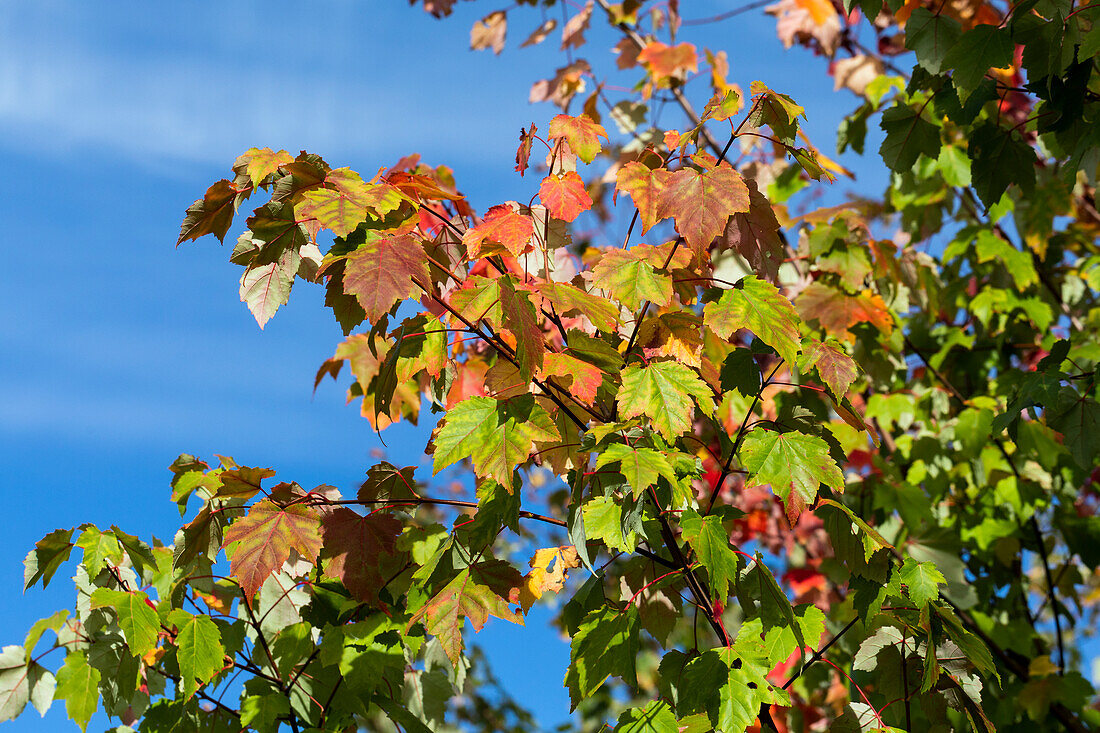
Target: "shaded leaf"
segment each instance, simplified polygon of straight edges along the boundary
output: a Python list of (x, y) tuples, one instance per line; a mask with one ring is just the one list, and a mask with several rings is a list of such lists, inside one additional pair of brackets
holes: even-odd
[(323, 551), (321, 556), (326, 559), (324, 566), (327, 574), (339, 579), (357, 600), (376, 603), (378, 591), (394, 571), (390, 569), (396, 554), (396, 541), (403, 528), (402, 523), (390, 513), (373, 513), (363, 516), (345, 507), (338, 507), (322, 516)]
[(160, 620), (157, 612), (144, 592), (112, 590), (107, 588), (98, 588), (92, 593), (91, 602), (93, 608), (108, 607), (117, 613), (119, 626), (122, 630), (129, 648), (135, 656), (142, 657), (155, 648), (160, 630)]
[(940, 135), (937, 127), (922, 116), (921, 112), (899, 102), (883, 113), (880, 126), (887, 133), (879, 151), (884, 161), (891, 170), (899, 173), (909, 171), (922, 153), (932, 160), (937, 158), (940, 148)]
[(228, 180), (223, 179), (210, 186), (202, 199), (195, 201), (187, 210), (177, 241), (177, 246), (186, 240), (195, 240), (206, 234), (213, 233), (222, 243), (231, 224), (237, 207), (236, 199), (238, 192)]

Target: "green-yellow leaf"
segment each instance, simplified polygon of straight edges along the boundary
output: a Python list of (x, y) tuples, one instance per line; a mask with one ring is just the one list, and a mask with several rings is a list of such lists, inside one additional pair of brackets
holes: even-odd
[(631, 687), (637, 687), (636, 666), (639, 647), (639, 634), (638, 613), (635, 606), (631, 605), (622, 611), (604, 605), (587, 613), (572, 639), (571, 648), (571, 661), (564, 681), (570, 692), (571, 710), (597, 690), (610, 675), (621, 676)]
[(901, 581), (907, 586), (909, 597), (918, 608), (922, 608), (939, 596), (939, 584), (946, 584), (946, 579), (940, 570), (931, 562), (919, 562), (910, 557), (905, 559), (901, 572)]
[(155, 648), (160, 628), (159, 617), (154, 607), (148, 603), (148, 597), (144, 592), (113, 590), (106, 588), (97, 588), (91, 596), (92, 608), (109, 607), (117, 613), (119, 625), (123, 632), (130, 651), (136, 656), (143, 656)]
[(605, 252), (592, 271), (592, 285), (609, 291), (612, 297), (618, 300), (630, 310), (636, 310), (642, 301), (648, 301), (659, 306), (666, 306), (671, 302), (672, 292), (672, 279), (669, 275), (658, 273), (653, 265), (646, 260), (641, 253), (635, 251), (636, 247), (629, 250), (611, 249)]
[(649, 448), (638, 448), (615, 442), (597, 456), (596, 469), (618, 462), (620, 466), (620, 472), (625, 476), (633, 491), (635, 499), (640, 498), (647, 488), (655, 485), (659, 475), (667, 479), (671, 486), (676, 484), (676, 478), (674, 468), (663, 453)]
[(829, 454), (829, 446), (823, 439), (797, 432), (781, 433), (769, 431), (753, 430), (746, 438), (740, 451), (742, 464), (749, 472), (748, 486), (771, 484), (773, 492), (787, 502), (789, 510), (792, 505), (800, 509), (815, 502), (819, 487), (822, 483), (838, 492), (843, 492), (844, 478), (840, 469)]
[(641, 415), (649, 417), (658, 431), (670, 440), (680, 436), (691, 427), (693, 411), (692, 397), (703, 411), (709, 413), (715, 408), (711, 390), (693, 370), (677, 362), (666, 361), (651, 363), (644, 367), (632, 366), (622, 371), (622, 383), (617, 398), (620, 418), (627, 419)]
[(77, 650), (69, 653), (65, 659), (65, 663), (57, 673), (57, 686), (54, 699), (65, 699), (67, 715), (83, 730), (87, 730), (87, 725), (97, 709), (99, 700), (99, 685), (101, 677), (100, 671), (89, 665), (84, 652)]
[(716, 600), (724, 603), (729, 594), (730, 582), (736, 582), (738, 571), (737, 556), (729, 543), (729, 532), (723, 528), (721, 520), (718, 516), (701, 516), (692, 509), (685, 509), (680, 517), (680, 524), (683, 537), (695, 552), (697, 558), (707, 570), (710, 586)]
[(704, 323), (723, 339), (727, 339), (738, 329), (748, 329), (765, 343), (775, 348), (781, 357), (790, 364), (794, 364), (800, 347), (799, 317), (792, 303), (772, 285), (753, 276), (747, 276), (739, 282), (739, 287), (726, 290), (718, 301), (708, 303), (704, 310)]
[(175, 641), (180, 672), (185, 697), (189, 698), (203, 685), (210, 681), (224, 666), (225, 651), (221, 641), (221, 634), (216, 624), (210, 617), (203, 615), (194, 616), (182, 609), (176, 608), (168, 615), (168, 623), (178, 628)]

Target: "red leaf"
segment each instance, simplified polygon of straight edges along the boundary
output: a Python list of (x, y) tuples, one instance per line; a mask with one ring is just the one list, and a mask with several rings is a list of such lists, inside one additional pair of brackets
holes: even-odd
[(472, 261), (479, 258), (482, 244), (488, 241), (497, 242), (505, 247), (512, 255), (517, 257), (527, 250), (529, 242), (534, 233), (534, 226), (530, 217), (514, 212), (509, 205), (501, 204), (490, 208), (480, 224), (468, 230), (463, 237), (463, 243), (467, 249), (467, 257)]
[(247, 515), (237, 520), (225, 531), (223, 549), (237, 544), (229, 553), (231, 565), (231, 575), (238, 580), (247, 598), (251, 599), (266, 579), (281, 568), (288, 558), (291, 548), (311, 562), (315, 561), (322, 547), (319, 517), (313, 508), (300, 504), (282, 507), (266, 499), (252, 506)]
[(804, 371), (815, 366), (821, 378), (839, 400), (843, 398), (849, 387), (859, 374), (859, 369), (854, 360), (842, 351), (834, 346), (814, 340), (808, 340), (802, 347), (803, 356), (799, 363), (799, 368)]
[(569, 392), (584, 402), (591, 402), (595, 400), (598, 388), (602, 382), (602, 372), (598, 367), (563, 353), (547, 353), (544, 358), (542, 368), (542, 375), (550, 377), (556, 377), (568, 380), (564, 384), (570, 386)]
[(692, 168), (683, 168), (667, 175), (664, 180), (664, 188), (657, 205), (657, 219), (663, 219), (672, 216), (678, 232), (696, 254), (703, 253), (717, 235), (722, 234), (730, 216), (751, 210), (748, 189), (742, 177), (729, 165), (721, 164), (714, 167), (698, 171)]
[(421, 243), (410, 235), (397, 236), (380, 236), (361, 245), (347, 257), (343, 280), (345, 294), (354, 295), (370, 321), (374, 323), (397, 302), (411, 297), (419, 291), (417, 282), (428, 283), (427, 256)]
[(543, 179), (540, 189), (540, 198), (552, 216), (567, 222), (573, 222), (579, 214), (591, 208), (592, 202), (579, 175), (574, 171), (570, 171), (561, 176), (551, 175)]
[(783, 243), (779, 235), (780, 225), (770, 204), (765, 196), (759, 192), (754, 181), (745, 180), (749, 194), (750, 206), (748, 212), (734, 214), (728, 222), (725, 231), (726, 243), (746, 260), (758, 276), (774, 284), (778, 282), (779, 268), (785, 256)]
[(396, 538), (401, 534), (403, 525), (392, 514), (380, 513), (363, 516), (345, 507), (338, 507), (322, 518), (326, 574), (338, 578), (358, 601), (377, 602), (377, 592), (400, 566), (402, 553), (396, 552)]

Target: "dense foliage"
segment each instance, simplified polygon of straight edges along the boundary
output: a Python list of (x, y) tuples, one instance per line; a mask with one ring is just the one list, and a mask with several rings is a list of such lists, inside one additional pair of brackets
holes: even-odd
[[(470, 636), (487, 623), (521, 623), (533, 605), (553, 598), (573, 652), (564, 680), (583, 731), (1088, 730), (1100, 727), (1094, 689), (1081, 671), (1100, 602), (1100, 405), (1096, 400), (1100, 217), (1094, 196), (1100, 153), (1100, 6), (1064, 0), (885, 0), (779, 0), (769, 8), (783, 42), (825, 57), (819, 69), (860, 99), (839, 130), (838, 147), (863, 153), (869, 127), (883, 131), (879, 157), (892, 173), (883, 195), (811, 210), (818, 189), (847, 174), (799, 130), (807, 110), (779, 90), (730, 82), (726, 52), (691, 43), (692, 21), (729, 22), (743, 7), (710, 19), (681, 19), (679, 2), (524, 0), (486, 15), (470, 32), (472, 48), (501, 52), (509, 24), (535, 28), (523, 45), (560, 41), (565, 63), (532, 86), (531, 99), (559, 106), (520, 134), (515, 189), (484, 213), (471, 208), (449, 168), (407, 156), (368, 180), (313, 153), (251, 149), (187, 211), (179, 241), (226, 236), (245, 201), (260, 199), (232, 250), (242, 298), (262, 327), (286, 301), (296, 279), (318, 284), (346, 336), (316, 378), (352, 376), (348, 394), (377, 431), (399, 420), (437, 422), (428, 445), (438, 479), (380, 462), (350, 499), (329, 485), (307, 489), (266, 469), (183, 455), (171, 466), (171, 497), (187, 520), (170, 545), (91, 525), (51, 532), (26, 557), (26, 587), (47, 583), (74, 558), (77, 607), (42, 620), (0, 656), (0, 721), (59, 700), (82, 729), (98, 708), (138, 731), (531, 729), (532, 719), (499, 690)], [(601, 69), (580, 56), (594, 25), (615, 31), (615, 68)], [(425, 11), (448, 17), (455, 0), (423, 0)], [(680, 110), (678, 129), (657, 124), (657, 108)]]

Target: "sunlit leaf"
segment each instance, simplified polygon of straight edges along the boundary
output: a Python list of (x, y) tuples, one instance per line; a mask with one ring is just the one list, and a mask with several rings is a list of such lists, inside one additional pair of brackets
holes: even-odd
[(314, 509), (302, 504), (296, 504), (284, 507), (266, 499), (251, 506), (246, 516), (236, 519), (225, 533), (223, 546), (228, 548), (232, 574), (239, 582), (247, 598), (251, 598), (269, 576), (283, 566), (292, 548), (309, 561), (316, 560), (321, 548), (320, 521)]
[(703, 412), (708, 413), (714, 409), (714, 401), (710, 389), (690, 368), (676, 362), (655, 362), (643, 367), (631, 366), (622, 372), (622, 385), (617, 396), (620, 417), (626, 419), (641, 415), (649, 417), (659, 432), (669, 439), (676, 438), (690, 428), (694, 409), (693, 398)]

